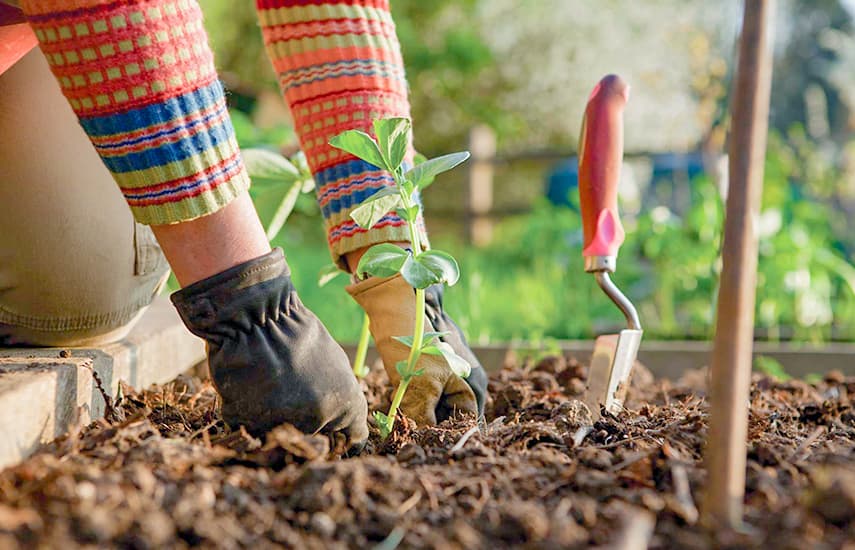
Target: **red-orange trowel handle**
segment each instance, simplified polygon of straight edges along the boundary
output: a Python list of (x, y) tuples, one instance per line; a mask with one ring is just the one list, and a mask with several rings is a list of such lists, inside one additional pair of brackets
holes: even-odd
[[(629, 94), (629, 87), (618, 75), (608, 75), (599, 82), (590, 95), (584, 116), (580, 141), (579, 170), (579, 182), (580, 202), (583, 224), (584, 242), (583, 257), (615, 258), (624, 238), (624, 231), (619, 218), (617, 207), (617, 192), (623, 154), (623, 113)], [(587, 271), (614, 269), (612, 260), (608, 269), (605, 264), (586, 261)]]

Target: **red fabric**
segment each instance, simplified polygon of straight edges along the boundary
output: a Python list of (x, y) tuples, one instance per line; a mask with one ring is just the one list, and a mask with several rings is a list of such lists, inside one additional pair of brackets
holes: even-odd
[(32, 49), (37, 46), (37, 40), (30, 27), (25, 23), (0, 26), (0, 76)]
[(0, 0), (0, 26), (5, 26), (27, 22), (22, 12), (20, 9), (4, 3)]
[(388, 11), (389, 7), (389, 0), (256, 0), (257, 9), (267, 9), (285, 7), (331, 4), (348, 5), (356, 5), (368, 7), (377, 7)]
[(37, 38), (27, 24), (22, 12), (18, 9), (4, 3), (0, 2), (0, 74), (2, 74), (33, 48), (37, 45)]

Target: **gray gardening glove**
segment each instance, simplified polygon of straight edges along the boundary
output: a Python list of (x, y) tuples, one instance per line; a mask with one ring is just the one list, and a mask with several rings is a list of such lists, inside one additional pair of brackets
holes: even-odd
[(314, 314), (302, 304), (290, 279), (290, 271), (281, 248), (193, 284), (173, 294), (171, 298), (188, 329), (206, 341), (211, 376), (223, 402), (223, 417), (229, 425), (244, 425), (252, 433), (261, 433), (287, 421), (306, 433), (343, 433), (352, 447), (360, 447), (368, 437), (366, 400), (352, 372), (346, 355)]
[(458, 326), (444, 311), (442, 306), (444, 285), (434, 285), (427, 288), (425, 297), (426, 305), (426, 315), (434, 332), (446, 332), (450, 334), (440, 338), (440, 340), (449, 344), (456, 354), (466, 360), (471, 365), (471, 373), (465, 380), (471, 388), (476, 398), (479, 418), (483, 415), (487, 393), (488, 377), (485, 370), (469, 346), (462, 331)]

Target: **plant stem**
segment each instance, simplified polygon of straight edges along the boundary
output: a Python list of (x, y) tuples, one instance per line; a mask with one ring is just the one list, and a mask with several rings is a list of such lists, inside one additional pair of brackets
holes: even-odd
[(395, 393), (387, 416), (388, 420), (388, 425), (389, 435), (392, 432), (398, 408), (402, 400), (411, 378), (402, 378), (398, 385)]
[(266, 231), (266, 236), (268, 241), (272, 241), (279, 233), (293, 210), (294, 207), (301, 191), (301, 182), (298, 181), (286, 192), (271, 221)]
[[(405, 186), (405, 180), (400, 166), (393, 174), (393, 178), (401, 196), (404, 208), (408, 209), (413, 206), (412, 196), (404, 192)], [(410, 235), (410, 239), (413, 250), (413, 254), (418, 254), (421, 250), (420, 235), (416, 226), (417, 216), (416, 219), (412, 219), (408, 220), (408, 226)]]
[(415, 372), (415, 365), (420, 355), (424, 337), (425, 297), (425, 293), (424, 289), (416, 289), (416, 317), (414, 325), (413, 342), (408, 359), (408, 372)]
[[(416, 318), (414, 323), (413, 340), (408, 359), (408, 372), (413, 373), (422, 348), (424, 331), (425, 299), (425, 294), (424, 289), (416, 289)], [(411, 244), (413, 248), (413, 255), (418, 255), (421, 251), (420, 236), (416, 225), (417, 215), (414, 219), (409, 219), (408, 222)], [(394, 175), (395, 180), (401, 194), (403, 204), (405, 208), (409, 209), (413, 204), (411, 196), (403, 192), (404, 186), (404, 179), (398, 168)]]
[(413, 255), (419, 254), (422, 250), (419, 233), (416, 224), (416, 220), (409, 220), (408, 225), (411, 236), (411, 242), (413, 249)]
[[(387, 416), (388, 420), (388, 427), (390, 434), (394, 425), (398, 407), (403, 398), (407, 387), (416, 369), (416, 364), (420, 356), (424, 338), (425, 298), (425, 289), (415, 289), (416, 305), (412, 344), (407, 361), (407, 376), (402, 376), (394, 396)], [(415, 219), (410, 219), (408, 223), (411, 244), (415, 255), (421, 252), (421, 243)], [(403, 190), (403, 177), (398, 168), (393, 174), (400, 193), (404, 207), (408, 209), (413, 205), (411, 198)]]
[(408, 376), (402, 377), (397, 388), (387, 416), (389, 423), (388, 425), (390, 434), (395, 421), (398, 405), (399, 406), (408, 385), (416, 369), (416, 364), (421, 354), (421, 350), (424, 334), (424, 327), (425, 291), (422, 289), (416, 289), (416, 316), (413, 337), (413, 345), (411, 346), (407, 364), (407, 370)]
[(357, 347), (353, 369), (354, 373), (357, 378), (361, 378), (367, 375), (368, 371), (365, 365), (365, 361), (367, 353), (367, 349), (370, 335), (369, 326), (370, 321), (368, 315), (364, 314), (360, 336)]

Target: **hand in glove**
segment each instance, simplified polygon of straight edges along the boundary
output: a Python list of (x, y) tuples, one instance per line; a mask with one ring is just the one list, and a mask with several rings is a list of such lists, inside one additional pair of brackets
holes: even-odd
[[(455, 411), (465, 411), (482, 415), (486, 394), (487, 378), (483, 368), (469, 349), (459, 328), (442, 312), (442, 290), (439, 285), (426, 289), (426, 315), (425, 330), (431, 332), (449, 331), (450, 335), (440, 338), (451, 346), (457, 354), (469, 362), (472, 368), (470, 376), (464, 379), (456, 375), (441, 356), (422, 354), (417, 364), (417, 369), (424, 369), (422, 374), (413, 378), (410, 382), (401, 404), (401, 411), (420, 424), (434, 424), (447, 418)], [(409, 348), (392, 337), (412, 335), (416, 312), (415, 290), (399, 275), (389, 278), (373, 277), (347, 287), (348, 291), (366, 312), (370, 320), (369, 326), (390, 381), (396, 386), (400, 379), (395, 366), (398, 361), (407, 360)]]
[(291, 423), (304, 432), (344, 433), (352, 447), (360, 447), (367, 438), (367, 402), (350, 368), (348, 358), (315, 315), (302, 304), (290, 279), (290, 271), (280, 248), (270, 253), (188, 286), (172, 295), (172, 300), (189, 330), (206, 341), (210, 373), (223, 402), (223, 418), (231, 425), (243, 425), (252, 433), (262, 433), (284, 422)]

